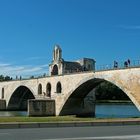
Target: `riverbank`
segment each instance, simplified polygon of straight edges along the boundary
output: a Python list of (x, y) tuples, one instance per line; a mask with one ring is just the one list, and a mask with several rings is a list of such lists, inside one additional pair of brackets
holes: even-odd
[(103, 104), (101, 103), (106, 104), (133, 104), (132, 101), (128, 100), (98, 100), (97, 99), (96, 104)]
[(56, 127), (76, 127), (93, 126), (114, 126), (131, 125), (140, 125), (140, 118), (125, 118), (121, 119), (119, 118), (113, 119), (115, 118), (109, 119), (102, 119), (84, 118), (77, 118), (69, 116), (65, 116), (65, 117), (30, 117), (5, 117), (5, 120), (4, 117), (0, 118), (0, 129), (6, 129), (28, 128), (39, 128)]

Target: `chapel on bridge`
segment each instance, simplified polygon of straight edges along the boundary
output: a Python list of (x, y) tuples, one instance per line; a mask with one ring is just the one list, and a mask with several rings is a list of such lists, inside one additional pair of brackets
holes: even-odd
[(62, 50), (59, 45), (55, 45), (53, 52), (53, 58), (52, 62), (49, 66), (49, 75), (59, 75), (71, 73), (86, 71), (91, 71), (95, 70), (95, 60), (93, 59), (87, 58), (83, 58), (79, 60), (71, 62), (72, 61), (65, 61), (62, 57)]

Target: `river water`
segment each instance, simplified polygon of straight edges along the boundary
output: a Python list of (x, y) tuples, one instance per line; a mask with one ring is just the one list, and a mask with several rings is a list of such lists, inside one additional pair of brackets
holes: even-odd
[(116, 103), (118, 104), (112, 103), (114, 104), (97, 104), (96, 107), (96, 113), (95, 111), (96, 118), (121, 118), (136, 117), (140, 117), (140, 111), (132, 104), (120, 104)]
[[(94, 117), (99, 118), (120, 118), (135, 117), (140, 117), (140, 111), (138, 111), (136, 107), (132, 104), (120, 104), (116, 103), (118, 104), (96, 104), (96, 113), (95, 111), (96, 116)], [(27, 116), (27, 111), (0, 111), (0, 116)]]

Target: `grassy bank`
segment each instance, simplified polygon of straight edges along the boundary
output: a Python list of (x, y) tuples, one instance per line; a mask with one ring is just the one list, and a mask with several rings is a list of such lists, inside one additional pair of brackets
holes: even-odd
[(73, 116), (57, 116), (55, 117), (0, 117), (0, 123), (3, 122), (61, 122), (76, 121), (91, 121), (96, 119), (94, 118), (80, 118)]
[[(79, 122), (83, 121), (81, 122), (94, 121), (103, 121), (108, 120), (106, 121), (115, 120), (123, 120), (122, 118), (118, 119), (120, 118), (115, 119), (113, 118), (105, 119), (89, 118), (80, 118), (73, 116), (58, 116), (56, 117), (0, 117), (0, 123), (5, 123), (12, 122), (10, 123), (19, 122)], [(131, 118), (125, 118), (129, 120), (129, 119), (133, 119)], [(140, 118), (132, 118), (135, 119), (140, 119)]]

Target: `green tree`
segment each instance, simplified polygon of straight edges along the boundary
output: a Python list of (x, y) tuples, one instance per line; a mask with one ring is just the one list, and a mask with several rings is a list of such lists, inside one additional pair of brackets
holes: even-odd
[(2, 75), (0, 75), (0, 81), (4, 81), (4, 76)]
[(12, 80), (12, 77), (8, 76), (0, 75), (0, 81), (8, 81)]
[(109, 82), (106, 81), (102, 83), (96, 88), (95, 93), (97, 101), (98, 100), (129, 100), (128, 96), (124, 93), (121, 89), (114, 85)]
[(9, 76), (5, 76), (4, 79), (4, 81), (9, 81), (13, 79)]

